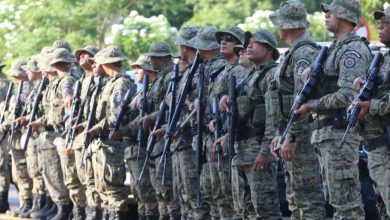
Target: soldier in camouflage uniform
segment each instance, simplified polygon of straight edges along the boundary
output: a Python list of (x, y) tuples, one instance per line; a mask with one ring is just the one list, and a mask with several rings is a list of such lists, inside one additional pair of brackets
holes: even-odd
[[(138, 209), (139, 219), (144, 220), (153, 219), (157, 219), (159, 214), (156, 195), (149, 176), (149, 168), (145, 167), (144, 175), (142, 179), (138, 181), (143, 164), (143, 160), (140, 158), (145, 158), (146, 154), (146, 144), (145, 140), (147, 140), (148, 130), (144, 134), (144, 140), (140, 143), (136, 142), (138, 130), (140, 128), (139, 121), (140, 117), (136, 117), (130, 124), (128, 131), (122, 132), (130, 135), (131, 136), (128, 141), (128, 145), (125, 156), (130, 173), (131, 183), (131, 191), (135, 198), (138, 204)], [(148, 59), (145, 55), (141, 55), (134, 64), (130, 65), (134, 69), (136, 78), (139, 83), (143, 83), (144, 75), (147, 74), (149, 78), (149, 86), (148, 90), (158, 88), (152, 88), (152, 86), (156, 87), (155, 83), (158, 79), (157, 70), (154, 70), (149, 63)], [(139, 116), (140, 107), (138, 105), (142, 98), (144, 89), (138, 93), (132, 101), (130, 105), (131, 110), (135, 112)], [(148, 104), (153, 100), (147, 100)], [(137, 158), (138, 150), (139, 150), (139, 158)], [(137, 144), (141, 144), (139, 149)], [(149, 109), (144, 112), (148, 113)]]
[(50, 82), (45, 91), (41, 105), (45, 111), (45, 115), (28, 125), (39, 131), (40, 134), (37, 143), (42, 161), (42, 172), (45, 184), (53, 201), (56, 204), (47, 210), (43, 209), (38, 212), (31, 213), (31, 217), (36, 218), (41, 218), (48, 215), (48, 219), (65, 219), (69, 217), (72, 208), (68, 190), (64, 183), (63, 166), (64, 166), (62, 158), (64, 156), (59, 152), (64, 151), (65, 147), (64, 139), (60, 135), (65, 127), (63, 120), (64, 113), (70, 110), (73, 86), (76, 79), (69, 75), (70, 66), (75, 60), (71, 53), (67, 49), (59, 48), (53, 51), (54, 47), (51, 52), (50, 49), (46, 55), (46, 59), (42, 60), (42, 66), (43, 70), (48, 77)]
[[(0, 144), (0, 213), (5, 213), (9, 208), (8, 197), (8, 193), (10, 182), (10, 172), (8, 164), (9, 163), (9, 159), (7, 137), (7, 133), (1, 131), (1, 137), (4, 140)], [(10, 81), (6, 77), (2, 70), (6, 65), (0, 62), (0, 94), (1, 110), (3, 107)]]
[(313, 115), (314, 119), (314, 130), (312, 134), (311, 141), (319, 151), (319, 155), (320, 163), (324, 172), (323, 179), (329, 192), (329, 203), (335, 208), (334, 219), (364, 219), (364, 212), (360, 193), (359, 172), (357, 165), (359, 159), (358, 151), (360, 139), (356, 131), (351, 131), (341, 149), (338, 147), (346, 126), (346, 109), (350, 104), (356, 93), (352, 88), (353, 80), (358, 77), (364, 75), (370, 63), (372, 56), (370, 50), (364, 41), (354, 33), (353, 29), (359, 22), (361, 12), (358, 0), (334, 0), (330, 5), (322, 4), (322, 9), (325, 13), (326, 28), (334, 34), (335, 40), (329, 48), (328, 55), (324, 63), (323, 73), (325, 77), (318, 85), (316, 89), (318, 93), (298, 110), (295, 112), (301, 116), (310, 111)]
[[(390, 104), (389, 100), (390, 94), (390, 52), (386, 52), (383, 62), (380, 68), (379, 73), (381, 80), (378, 84), (377, 90), (374, 92), (373, 97), (370, 101), (355, 102), (354, 105), (359, 105), (361, 108), (359, 116), (363, 125), (360, 132), (364, 140), (364, 147), (369, 152), (368, 157), (368, 166), (371, 178), (375, 183), (377, 193), (381, 196), (383, 201), (378, 201), (377, 205), (382, 219), (390, 219), (390, 169), (389, 171), (390, 163)], [(379, 20), (378, 22), (379, 40), (389, 48), (390, 46), (390, 5), (383, 11), (375, 11), (374, 16), (375, 20)], [(362, 80), (358, 80), (354, 83), (363, 83), (363, 78)]]
[[(248, 217), (251, 219), (281, 219), (281, 213), (279, 207), (279, 203), (276, 178), (276, 161), (272, 159), (268, 145), (270, 144), (272, 137), (265, 132), (266, 122), (265, 94), (268, 89), (269, 82), (273, 75), (277, 65), (274, 61), (279, 58), (279, 53), (276, 48), (276, 39), (271, 32), (264, 30), (260, 30), (254, 33), (246, 32), (245, 41), (246, 51), (249, 59), (253, 62), (254, 67), (237, 86), (237, 117), (235, 150), (235, 155), (232, 161), (232, 181), (233, 195), (236, 211), (241, 218)], [(224, 95), (220, 102), (222, 112), (228, 112), (228, 96)], [(227, 135), (216, 141), (221, 143), (225, 152), (227, 147)], [(240, 185), (240, 178), (245, 180), (250, 187), (243, 189)], [(251, 201), (248, 203), (242, 195), (249, 194)], [(249, 216), (245, 216), (247, 211)]]
[(96, 123), (91, 129), (85, 132), (92, 138), (95, 138), (89, 147), (92, 152), (92, 161), (94, 169), (95, 182), (98, 191), (102, 199), (102, 207), (109, 212), (109, 216), (103, 216), (103, 218), (109, 217), (111, 219), (124, 219), (124, 215), (127, 210), (127, 190), (124, 184), (126, 175), (125, 170), (124, 154), (125, 144), (119, 135), (114, 135), (114, 139), (110, 140), (108, 138), (109, 129), (113, 127), (120, 105), (128, 89), (133, 97), (136, 91), (134, 82), (124, 73), (123, 62), (128, 59), (123, 54), (120, 48), (112, 46), (108, 46), (97, 53), (94, 58), (95, 63), (94, 68), (99, 75), (107, 75), (108, 78), (99, 96), (96, 111)]
[[(288, 118), (289, 112), (293, 103), (295, 95), (300, 91), (303, 86), (301, 78), (303, 71), (313, 63), (319, 50), (318, 47), (306, 30), (309, 24), (306, 18), (307, 13), (304, 4), (296, 0), (281, 3), (279, 10), (270, 15), (270, 19), (279, 32), (280, 38), (290, 45), (289, 49), (285, 54), (275, 72), (275, 76), (266, 98), (268, 110), (267, 111), (270, 128), (276, 128), (276, 134), (279, 135), (283, 134)], [(281, 155), (288, 173), (285, 178), (286, 182), (287, 199), (289, 203), (289, 208), (292, 212), (292, 219), (325, 219), (324, 200), (323, 194), (320, 191), (320, 181), (319, 164), (315, 149), (310, 143), (310, 136), (311, 132), (308, 126), (308, 114), (305, 117), (298, 121), (293, 123), (285, 142), (281, 149)], [(273, 142), (271, 147), (273, 151), (279, 137), (278, 135)], [(295, 14), (295, 18), (290, 18), (291, 14)]]
[(25, 71), (26, 61), (19, 60), (12, 63), (10, 74), (17, 82), (17, 89), (15, 88), (10, 100), (8, 122), (3, 123), (7, 130), (10, 131), (10, 136), (8, 139), (11, 149), (12, 169), (12, 178), (18, 187), (19, 191), (20, 206), (15, 210), (11, 210), (8, 214), (15, 216), (19, 216), (20, 213), (27, 212), (32, 206), (32, 181), (28, 174), (25, 153), (21, 147), (20, 142), (22, 133), (20, 123), (17, 121), (12, 121), (23, 114), (25, 114), (23, 110), (26, 102), (31, 94), (32, 84), (28, 80), (27, 74)]
[[(150, 63), (153, 69), (158, 70), (157, 78), (153, 83), (148, 91), (147, 97), (149, 104), (149, 114), (141, 119), (140, 121), (143, 125), (144, 131), (148, 132), (153, 129), (153, 122), (155, 122), (159, 113), (159, 108), (160, 104), (164, 99), (170, 81), (173, 75), (173, 64), (171, 54), (171, 49), (168, 43), (159, 41), (153, 43), (149, 48), (149, 52), (145, 54), (150, 58)], [(178, 187), (173, 186), (173, 176), (178, 176), (172, 174), (173, 166), (174, 166), (171, 161), (167, 161), (164, 186), (161, 185), (162, 167), (158, 166), (160, 161), (164, 145), (164, 141), (158, 141), (155, 145), (152, 155), (149, 169), (149, 173), (153, 187), (155, 190), (157, 200), (159, 208), (160, 218), (163, 219), (177, 219), (180, 214), (178, 199), (174, 197), (174, 192), (172, 191)]]

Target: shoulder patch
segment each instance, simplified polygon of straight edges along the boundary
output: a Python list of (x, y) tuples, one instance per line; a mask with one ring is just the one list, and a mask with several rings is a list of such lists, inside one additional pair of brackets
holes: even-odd
[(361, 58), (361, 54), (354, 50), (349, 50), (345, 52), (345, 56), (352, 57), (352, 56), (356, 56), (357, 58)]
[(123, 92), (120, 90), (116, 90), (118, 91), (114, 91), (113, 94), (113, 100), (115, 105), (118, 106), (122, 103), (123, 97)]
[(301, 76), (304, 70), (311, 64), (310, 60), (306, 59), (307, 58), (302, 58), (301, 60), (300, 58), (297, 62), (297, 67), (298, 65), (297, 72), (300, 77)]
[(67, 85), (63, 87), (63, 93), (64, 97), (67, 96), (72, 96), (72, 86), (71, 85)]
[(349, 68), (353, 68), (355, 66), (356, 62), (354, 58), (352, 57), (347, 57), (344, 61), (344, 63), (345, 67)]

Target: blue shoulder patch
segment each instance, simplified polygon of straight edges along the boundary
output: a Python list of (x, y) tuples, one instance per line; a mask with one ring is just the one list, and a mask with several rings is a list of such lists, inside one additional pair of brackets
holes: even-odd
[(345, 67), (349, 68), (353, 68), (355, 66), (356, 62), (354, 58), (352, 57), (347, 57), (344, 61), (344, 63)]

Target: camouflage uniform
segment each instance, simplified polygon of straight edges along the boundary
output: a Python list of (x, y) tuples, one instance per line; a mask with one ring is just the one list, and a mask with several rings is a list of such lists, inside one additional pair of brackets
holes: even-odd
[[(97, 124), (91, 129), (97, 129), (101, 130), (99, 137), (94, 140), (89, 147), (92, 152), (92, 161), (94, 169), (95, 183), (98, 191), (102, 199), (102, 207), (109, 211), (111, 218), (115, 218), (122, 219), (123, 212), (127, 211), (127, 190), (124, 184), (126, 175), (124, 157), (125, 142), (114, 140), (108, 140), (108, 134), (110, 129), (115, 121), (117, 112), (120, 105), (127, 90), (130, 90), (134, 96), (136, 90), (134, 82), (130, 78), (122, 72), (118, 72), (115, 76), (109, 77), (101, 93), (100, 93), (96, 110), (96, 118)], [(128, 59), (122, 53), (120, 48), (110, 46), (103, 49), (97, 53), (94, 59), (97, 65), (103, 65), (112, 63), (121, 62)]]
[[(286, 175), (287, 197), (289, 204), (289, 208), (292, 212), (292, 219), (325, 219), (324, 198), (320, 190), (320, 183), (319, 164), (315, 149), (310, 143), (310, 137), (311, 131), (308, 125), (308, 116), (294, 122), (287, 137), (295, 137), (296, 149), (296, 158), (292, 161), (285, 161), (284, 163), (290, 175)], [(308, 33), (306, 31), (291, 44), (289, 49), (281, 60), (276, 70), (273, 85), (267, 94), (267, 113), (270, 115), (269, 120), (271, 126), (276, 128), (279, 135), (283, 134), (291, 107), (294, 101), (295, 94), (299, 92), (303, 86), (301, 78), (303, 71), (313, 63), (315, 59), (319, 49)], [(306, 28), (310, 25), (306, 19), (306, 10), (304, 5), (298, 1), (283, 2), (278, 10), (269, 16), (276, 28), (281, 29), (291, 29)], [(294, 13), (300, 18), (293, 20), (288, 16)]]
[[(221, 182), (217, 168), (217, 162), (213, 161), (210, 157), (212, 149), (214, 138), (212, 134), (208, 132), (205, 132), (207, 152), (206, 154), (207, 158), (207, 163), (203, 165), (203, 171), (201, 177), (203, 178), (202, 183), (202, 188), (205, 201), (210, 204), (210, 214), (213, 219), (220, 219), (220, 216), (226, 218), (232, 218), (231, 189), (230, 181)], [(215, 38), (215, 34), (219, 30), (214, 27), (204, 27), (199, 30), (195, 39), (195, 48), (201, 51), (206, 51), (219, 50), (220, 46)], [(218, 51), (212, 59), (208, 60), (204, 58), (205, 76), (207, 80), (211, 79), (220, 71), (226, 66), (226, 60), (220, 55)], [(211, 104), (206, 109), (207, 116), (211, 115)], [(212, 99), (209, 95), (209, 100), (213, 100)], [(208, 86), (208, 90), (212, 89)], [(224, 168), (228, 170), (228, 167)]]
[[(353, 98), (356, 94), (352, 88), (353, 81), (356, 77), (363, 76), (371, 60), (371, 54), (369, 48), (352, 30), (342, 36), (330, 46), (323, 70), (325, 76), (323, 81), (319, 83), (316, 89), (318, 93), (316, 97), (308, 102), (308, 104), (315, 120), (311, 141), (319, 151), (319, 156), (324, 174), (323, 178), (329, 191), (329, 202), (335, 208), (334, 219), (364, 219), (364, 214), (360, 192), (359, 173), (357, 165), (358, 161), (358, 147), (360, 138), (355, 131), (351, 131), (347, 138), (345, 143), (341, 149), (337, 148), (344, 132), (345, 126), (345, 113)], [(334, 0), (330, 6), (322, 4), (322, 7), (325, 12), (329, 11), (335, 16), (355, 24), (359, 24), (360, 10), (360, 4), (355, 0)]]
[[(375, 183), (376, 189), (379, 195), (381, 196), (384, 203), (378, 203), (377, 205), (381, 215), (381, 219), (390, 219), (390, 173), (389, 169), (390, 165), (390, 120), (389, 122), (390, 114), (390, 105), (389, 101), (390, 91), (390, 79), (389, 81), (390, 73), (390, 54), (388, 51), (384, 57), (383, 63), (379, 70), (379, 74), (383, 80), (379, 85), (372, 98), (371, 101), (368, 113), (361, 121), (364, 126), (362, 126), (361, 134), (364, 139), (365, 149), (369, 152), (368, 157), (368, 165), (370, 176)], [(376, 11), (374, 14), (375, 19), (377, 20), (384, 16), (388, 20), (390, 17), (390, 8), (389, 6), (383, 11)]]

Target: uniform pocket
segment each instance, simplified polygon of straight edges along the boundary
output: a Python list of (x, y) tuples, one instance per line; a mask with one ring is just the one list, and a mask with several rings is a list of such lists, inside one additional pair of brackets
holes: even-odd
[(265, 104), (260, 104), (255, 106), (253, 115), (252, 120), (253, 124), (257, 125), (266, 123), (265, 122), (265, 113), (266, 115), (265, 108)]
[(238, 116), (239, 118), (243, 118), (250, 110), (250, 101), (248, 97), (246, 96), (241, 96), (239, 97), (238, 97), (236, 101), (237, 101)]
[(102, 148), (105, 158), (104, 171), (103, 175), (105, 180), (113, 185), (123, 185), (125, 181), (126, 177), (125, 165), (124, 158), (124, 149), (120, 147), (113, 147), (112, 149), (106, 148)]

